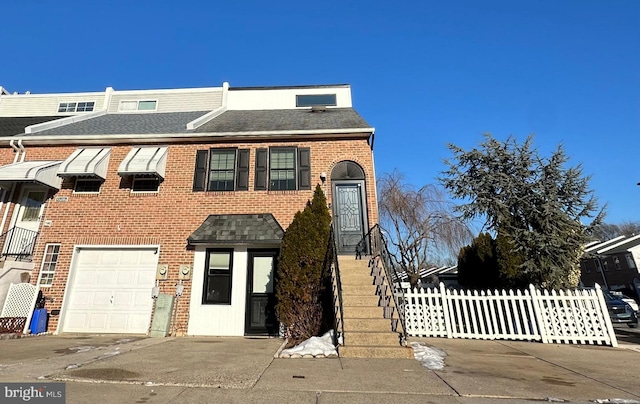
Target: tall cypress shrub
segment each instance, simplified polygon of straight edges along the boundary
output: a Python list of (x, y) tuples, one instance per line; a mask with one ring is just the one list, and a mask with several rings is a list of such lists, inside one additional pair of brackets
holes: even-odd
[(315, 190), (312, 201), (307, 204), (303, 211), (298, 211), (285, 233), (280, 251), (276, 292), (277, 301), (276, 312), (280, 323), (284, 326), (285, 334), (292, 344), (300, 342), (320, 333), (323, 322), (321, 295), (322, 291), (322, 271), (329, 237), (331, 218), (322, 188), (318, 185)]

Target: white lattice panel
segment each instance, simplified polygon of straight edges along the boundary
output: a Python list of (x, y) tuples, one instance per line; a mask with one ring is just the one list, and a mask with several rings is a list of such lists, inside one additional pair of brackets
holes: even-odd
[(441, 283), (438, 288), (428, 289), (411, 289), (407, 282), (396, 286), (405, 298), (396, 305), (404, 314), (407, 333), (413, 336), (492, 339), (523, 340), (541, 340), (546, 343), (574, 343), (605, 344), (617, 346), (617, 342), (599, 286), (592, 290), (579, 290), (541, 291), (532, 287), (524, 291), (465, 291), (449, 290)]
[(29, 283), (20, 283), (18, 284), (11, 284), (8, 292), (2, 312), (0, 317), (25, 317), (30, 318), (34, 308), (37, 299), (39, 288)]

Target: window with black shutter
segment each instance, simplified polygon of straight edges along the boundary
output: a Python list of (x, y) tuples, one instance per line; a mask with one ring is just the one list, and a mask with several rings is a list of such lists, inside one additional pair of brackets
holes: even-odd
[(311, 190), (310, 148), (282, 147), (273, 147), (268, 149), (256, 149), (255, 175), (254, 190)]
[(196, 154), (196, 161), (194, 173), (193, 191), (221, 191), (248, 190), (248, 180), (249, 150), (232, 148), (212, 149), (206, 150), (199, 150)]

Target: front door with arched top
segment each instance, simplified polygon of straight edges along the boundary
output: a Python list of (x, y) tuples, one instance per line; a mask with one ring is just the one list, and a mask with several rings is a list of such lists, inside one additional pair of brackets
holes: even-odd
[(337, 164), (332, 171), (331, 175), (332, 191), (332, 206), (337, 247), (340, 254), (355, 254), (356, 248), (368, 230), (366, 195), (364, 171), (357, 163), (350, 161), (344, 161)]

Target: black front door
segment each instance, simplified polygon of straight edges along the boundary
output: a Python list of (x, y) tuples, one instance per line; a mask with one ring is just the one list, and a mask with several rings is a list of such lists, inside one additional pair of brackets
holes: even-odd
[(249, 256), (247, 286), (247, 306), (246, 311), (245, 334), (250, 335), (266, 334), (273, 335), (277, 335), (278, 331), (278, 325), (275, 310), (275, 271), (277, 263), (278, 249), (271, 250), (249, 250)]
[(359, 182), (350, 184), (335, 184), (334, 213), (336, 224), (336, 239), (339, 253), (346, 254), (355, 254), (356, 247), (362, 239), (364, 235), (364, 223), (362, 193), (362, 185)]

